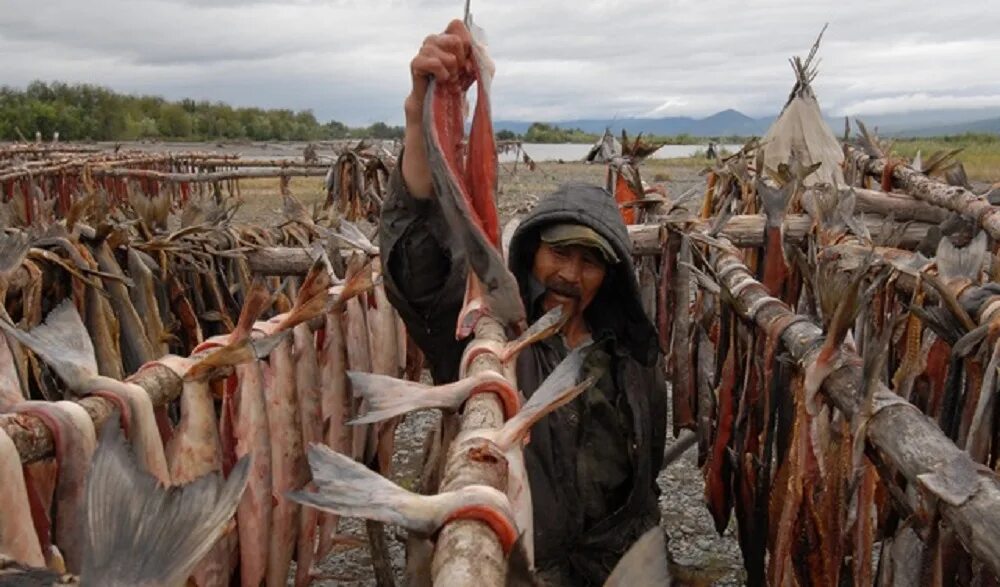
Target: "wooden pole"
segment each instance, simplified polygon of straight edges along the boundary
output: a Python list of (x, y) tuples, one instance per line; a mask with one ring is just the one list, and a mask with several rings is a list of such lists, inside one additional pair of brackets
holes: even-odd
[[(13, 441), (24, 465), (54, 455), (54, 442), (50, 431), (37, 417), (26, 414), (1, 414), (0, 425)], [(179, 398), (182, 390), (182, 380), (170, 369), (161, 365), (156, 365), (143, 370), (130, 380), (148, 392), (154, 407), (162, 406)], [(112, 402), (102, 397), (90, 396), (77, 401), (88, 412), (97, 430), (116, 408)]]
[[(973, 220), (995, 240), (1000, 239), (1000, 207), (993, 206), (985, 198), (959, 186), (951, 186), (922, 174), (905, 165), (898, 165), (892, 168), (892, 179), (902, 190), (916, 199), (963, 215)], [(855, 147), (848, 146), (848, 162), (862, 170), (865, 174), (876, 177), (882, 177), (888, 162), (884, 159), (871, 157)]]
[(94, 176), (106, 176), (155, 179), (163, 181), (184, 182), (210, 182), (236, 179), (325, 176), (327, 172), (327, 167), (278, 167), (274, 168), (240, 169), (218, 172), (194, 173), (174, 173), (140, 169), (117, 168), (94, 170)]
[[(431, 576), (435, 585), (479, 587), (499, 587), (505, 584), (507, 564), (503, 549), (494, 531), (483, 522), (471, 520), (458, 520), (446, 524), (442, 529), (436, 542), (431, 568)], [(469, 485), (488, 485), (506, 493), (507, 479), (507, 463), (505, 459), (474, 459), (468, 452), (459, 450), (454, 441), (449, 448), (440, 492), (452, 491)], [(493, 393), (474, 394), (466, 403), (461, 416), (461, 431), (500, 428), (504, 423), (504, 412), (500, 399)], [(475, 330), (475, 339), (493, 341), (502, 344), (506, 341), (504, 330), (495, 320), (485, 317), (479, 320)], [(504, 372), (497, 357), (493, 353), (484, 352), (474, 357), (468, 371), (469, 377), (485, 371)]]
[[(941, 500), (936, 502), (943, 517), (953, 529), (967, 550), (996, 573), (1000, 573), (1000, 484), (993, 472), (973, 473), (971, 479), (960, 479), (952, 472), (979, 471), (979, 467), (966, 452), (955, 446), (934, 423), (912, 405), (903, 402), (884, 407), (873, 416), (865, 429), (868, 443), (915, 487), (923, 487), (920, 477), (926, 474), (937, 474), (970, 491), (971, 496), (960, 503), (951, 504)], [(765, 329), (777, 319), (795, 315), (786, 304), (776, 301), (762, 305), (754, 316), (747, 315), (747, 309), (759, 306), (754, 302), (770, 295), (765, 287), (755, 280), (740, 257), (730, 252), (722, 252), (713, 262), (717, 272), (732, 291), (738, 291), (739, 303), (734, 309), (755, 322), (759, 328)], [(857, 412), (861, 393), (858, 387), (862, 380), (861, 357), (843, 347), (844, 365), (830, 374), (823, 383), (822, 391), (831, 402), (849, 418)], [(792, 323), (782, 334), (782, 340), (789, 352), (801, 364), (815, 359), (824, 336), (822, 330), (809, 320)], [(879, 392), (893, 393), (879, 383)]]

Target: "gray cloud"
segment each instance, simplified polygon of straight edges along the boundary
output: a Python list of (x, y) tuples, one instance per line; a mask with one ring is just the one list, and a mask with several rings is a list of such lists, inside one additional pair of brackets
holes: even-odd
[[(824, 21), (831, 23), (819, 53), (822, 60), (816, 90), (828, 114), (886, 113), (935, 108), (975, 108), (1000, 106), (1000, 82), (993, 73), (1000, 50), (1000, 13), (972, 0), (953, 0), (946, 5), (919, 6), (906, 0), (814, 2), (810, 1), (566, 0), (473, 0), (473, 15), (486, 30), (498, 73), (493, 85), (495, 117), (524, 120), (686, 115), (701, 116), (732, 107), (754, 116), (778, 112), (793, 81), (787, 57), (805, 54)], [(312, 109), (320, 119), (334, 118), (354, 124), (402, 121), (401, 104), (409, 85), (407, 64), (425, 35), (439, 31), (462, 11), (460, 0), (93, 0), (89, 2), (8, 0), (0, 17), (0, 65), (6, 84), (23, 85), (34, 79), (98, 83), (123, 91), (227, 101), (239, 105)]]

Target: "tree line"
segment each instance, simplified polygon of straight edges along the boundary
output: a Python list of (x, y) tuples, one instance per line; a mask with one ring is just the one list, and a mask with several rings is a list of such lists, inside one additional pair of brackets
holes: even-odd
[(58, 131), (60, 140), (129, 140), (152, 139), (181, 140), (245, 139), (254, 140), (323, 140), (366, 137), (385, 139), (402, 138), (404, 128), (379, 122), (363, 128), (352, 128), (339, 121), (319, 122), (310, 110), (294, 111), (286, 109), (235, 108), (224, 103), (188, 99), (172, 101), (156, 96), (139, 96), (122, 94), (97, 85), (34, 81), (23, 89), (6, 86), (0, 87), (0, 140), (33, 140), (37, 131), (47, 141)]

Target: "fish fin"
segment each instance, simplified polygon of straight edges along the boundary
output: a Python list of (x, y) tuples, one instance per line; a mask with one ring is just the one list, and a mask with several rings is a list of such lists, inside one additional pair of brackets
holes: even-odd
[(316, 489), (315, 493), (302, 491), (288, 492), (285, 497), (300, 504), (343, 516), (359, 517), (399, 525), (415, 530), (431, 528), (436, 513), (427, 508), (417, 508), (409, 507), (416, 496), (358, 462), (333, 450), (325, 445), (313, 443), (308, 448), (307, 455)]
[[(211, 378), (220, 370), (235, 366), (259, 358), (253, 342), (250, 338), (244, 338), (214, 350), (190, 366), (184, 376), (184, 381), (193, 381)], [(264, 338), (275, 338), (272, 336)]]
[(545, 339), (561, 330), (569, 320), (571, 316), (563, 311), (563, 305), (557, 305), (537, 320), (515, 340), (506, 344), (499, 358), (501, 362), (506, 363), (520, 352), (524, 348), (534, 343)]
[(0, 328), (36, 353), (45, 363), (52, 367), (71, 389), (78, 390), (85, 381), (98, 374), (98, 368), (93, 344), (79, 313), (70, 298), (66, 298), (47, 315), (44, 322), (27, 331), (22, 330), (9, 321), (9, 317), (0, 318)]
[(271, 297), (266, 287), (264, 279), (258, 276), (254, 280), (245, 298), (242, 312), (239, 317), (236, 327), (230, 335), (230, 341), (235, 342), (249, 337), (255, 322), (271, 303)]
[(965, 248), (958, 248), (947, 238), (940, 238), (935, 258), (937, 263), (940, 278), (946, 283), (956, 279), (967, 279), (975, 283), (979, 283), (979, 276), (987, 256), (987, 238), (985, 232), (981, 231)]
[(604, 583), (604, 587), (647, 587), (671, 585), (671, 578), (666, 543), (663, 529), (657, 526), (644, 533), (626, 552), (616, 565), (611, 574)]
[(525, 541), (526, 534), (522, 531), (507, 557), (507, 571), (505, 587), (542, 587), (544, 584), (540, 579), (536, 577), (526, 550)]
[(380, 421), (424, 407), (429, 407), (426, 401), (421, 401), (431, 388), (429, 386), (388, 376), (354, 371), (346, 371), (351, 384), (351, 388), (355, 396), (361, 396), (366, 400), (368, 408), (366, 413), (350, 421), (349, 424), (366, 424)]
[(364, 263), (352, 270), (349, 270), (341, 292), (337, 297), (329, 306), (329, 310), (339, 310), (344, 308), (349, 300), (373, 289), (375, 285), (370, 263)]
[(30, 248), (28, 236), (22, 232), (15, 232), (11, 233), (0, 233), (0, 275), (7, 275), (20, 267)]
[(481, 282), (474, 272), (469, 271), (467, 276), (465, 293), (462, 307), (459, 313), (456, 329), (456, 340), (462, 340), (472, 335), (480, 318), (488, 313), (484, 303)]
[(789, 202), (797, 187), (795, 181), (790, 181), (778, 188), (774, 188), (770, 186), (762, 179), (758, 178), (756, 189), (761, 201), (766, 220), (767, 225), (773, 227), (781, 225), (784, 219)]
[(505, 423), (498, 436), (497, 444), (505, 451), (515, 442), (526, 434), (534, 424), (547, 414), (569, 402), (596, 382), (607, 368), (606, 361), (590, 361), (592, 356), (602, 355), (606, 358), (604, 353), (593, 353), (595, 347), (590, 343), (576, 348), (563, 359), (535, 391), (516, 414)]
[(87, 512), (85, 522), (85, 554), (82, 575), (88, 583), (96, 585), (127, 584), (153, 584), (172, 585), (182, 583), (194, 567), (213, 546), (233, 516), (246, 485), (249, 473), (249, 458), (240, 459), (226, 481), (217, 473), (207, 474), (184, 486), (164, 487), (151, 475), (140, 470), (120, 431), (116, 416), (105, 422), (99, 447), (95, 454), (87, 482)]

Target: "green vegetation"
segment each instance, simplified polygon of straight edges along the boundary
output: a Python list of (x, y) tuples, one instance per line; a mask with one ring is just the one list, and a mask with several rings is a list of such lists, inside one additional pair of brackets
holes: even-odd
[(911, 159), (919, 150), (925, 161), (936, 151), (947, 151), (960, 148), (963, 149), (955, 158), (962, 163), (970, 179), (975, 181), (996, 182), (1000, 179), (1000, 135), (968, 133), (962, 135), (922, 138), (896, 138), (893, 149), (896, 154)]
[(599, 139), (597, 135), (585, 132), (579, 129), (563, 129), (558, 126), (539, 122), (535, 122), (528, 129), (524, 135), (523, 140), (529, 143), (592, 143)]
[(121, 94), (99, 86), (84, 84), (47, 83), (36, 81), (23, 90), (6, 86), (0, 87), (0, 140), (33, 139), (37, 131), (47, 140), (57, 131), (63, 140), (133, 140), (142, 139), (193, 140), (236, 139), (265, 140), (314, 140), (367, 137), (389, 139), (403, 137), (403, 129), (378, 122), (366, 128), (351, 128), (335, 120), (320, 124), (310, 110), (295, 111), (284, 109), (234, 108), (224, 103), (192, 100), (170, 101), (154, 96), (136, 96)]

